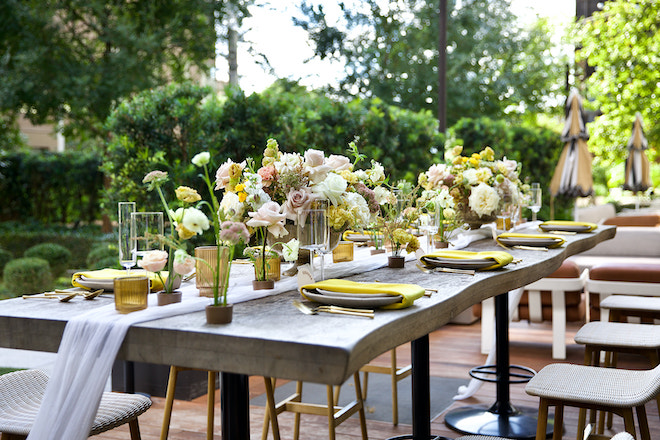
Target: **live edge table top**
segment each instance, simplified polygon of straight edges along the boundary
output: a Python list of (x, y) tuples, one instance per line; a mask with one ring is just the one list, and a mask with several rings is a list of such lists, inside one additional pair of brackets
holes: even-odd
[[(511, 249), (507, 251), (523, 261), (498, 270), (478, 272), (474, 275), (450, 273), (422, 273), (411, 261), (402, 269), (383, 268), (349, 277), (353, 281), (411, 283), (438, 290), (430, 296), (417, 299), (412, 307), (400, 310), (376, 310), (374, 319), (333, 314), (304, 315), (292, 305), (292, 299), (300, 299), (300, 293), (294, 291), (236, 304), (233, 321), (226, 325), (207, 325), (203, 311), (146, 322), (131, 327), (118, 354), (119, 359), (252, 375), (258, 375), (339, 385), (365, 364), (382, 353), (436, 330), (468, 307), (485, 299), (528, 284), (554, 272), (568, 256), (587, 250), (600, 242), (615, 237), (616, 227), (600, 226), (594, 232), (567, 236), (564, 247), (543, 251)], [(90, 309), (112, 302), (111, 298), (63, 303), (52, 301), (30, 301), (17, 298), (0, 301), (0, 347), (56, 352), (67, 320)], [(472, 251), (503, 250), (492, 240), (481, 240), (465, 248)]]

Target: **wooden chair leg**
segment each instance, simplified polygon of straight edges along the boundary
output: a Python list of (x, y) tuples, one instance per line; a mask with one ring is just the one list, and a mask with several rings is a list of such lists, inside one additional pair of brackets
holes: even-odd
[(392, 410), (392, 422), (394, 426), (398, 426), (398, 386), (397, 367), (397, 363), (396, 348), (391, 350), (391, 388), (392, 396), (391, 400)]
[(214, 418), (215, 396), (215, 390), (216, 386), (215, 377), (216, 371), (208, 371), (207, 377), (207, 440), (213, 440), (214, 426)]
[[(554, 423), (553, 434), (553, 440), (562, 440), (563, 434), (563, 416), (564, 408), (563, 404), (557, 404), (555, 407)], [(537, 435), (538, 438), (538, 432)]]
[(329, 440), (335, 440), (335, 420), (334, 416), (335, 412), (334, 405), (334, 391), (332, 385), (327, 385), (326, 390), (327, 388), (327, 417), (329, 436)]
[(174, 397), (178, 375), (179, 369), (177, 366), (171, 365), (170, 370), (167, 388), (165, 405), (162, 425), (161, 430), (160, 440), (167, 440), (168, 436)]
[(649, 429), (648, 422), (644, 405), (641, 405), (636, 408), (639, 428), (641, 440), (650, 440), (650, 434)]
[(24, 440), (28, 437), (27, 436), (12, 434), (4, 433), (0, 433), (0, 440)]
[(632, 408), (624, 408), (621, 413), (624, 420), (624, 425), (625, 431), (629, 433), (635, 437), (636, 435), (634, 421), (634, 417)]
[[(366, 421), (366, 418), (364, 402), (363, 399), (360, 403), (359, 411), (358, 411), (360, 422), (362, 440), (368, 440)], [(359, 402), (362, 394), (361, 387), (359, 379), (359, 374), (357, 371), (354, 375), (356, 398)], [(396, 380), (394, 385), (396, 388)]]
[[(297, 412), (294, 415), (294, 440), (299, 440), (300, 428), (300, 422), (301, 414)], [(303, 382), (301, 381), (297, 381), (296, 388), (296, 393), (299, 397), (299, 401), (300, 401), (302, 394), (303, 388)]]
[(273, 435), (273, 440), (280, 440), (280, 435), (275, 401), (274, 398), (274, 393), (276, 382), (276, 378), (264, 377), (265, 388), (266, 390), (267, 403), (264, 416), (264, 422), (262, 430), (262, 440), (266, 440), (267, 439), (269, 427), (272, 427)]
[(138, 419), (136, 418), (128, 422), (131, 440), (141, 440), (140, 430), (139, 428)]
[(578, 421), (577, 432), (577, 440), (581, 440), (586, 426), (587, 409), (585, 408), (580, 408), (579, 411)]
[(541, 397), (539, 405), (539, 412), (538, 416), (537, 427), (536, 440), (545, 440), (546, 438), (547, 423), (548, 415), (548, 401)]
[(362, 400), (366, 400), (367, 399), (368, 381), (368, 371), (363, 371), (363, 375), (362, 384), (363, 384), (362, 391)]

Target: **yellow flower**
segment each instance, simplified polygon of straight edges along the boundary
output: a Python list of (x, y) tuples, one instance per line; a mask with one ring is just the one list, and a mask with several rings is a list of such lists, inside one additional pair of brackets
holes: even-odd
[(189, 239), (195, 235), (195, 232), (192, 231), (186, 228), (183, 224), (179, 223), (176, 227), (176, 230), (180, 239), (184, 240), (188, 240)]
[(494, 159), (494, 152), (491, 147), (487, 146), (480, 154), (481, 154), (481, 158), (488, 161), (493, 161)]
[(357, 176), (352, 171), (348, 170), (341, 170), (338, 174), (342, 177), (350, 184), (354, 184), (358, 182), (359, 180)]
[(247, 197), (247, 193), (242, 191), (238, 193), (239, 202), (241, 203), (245, 202), (245, 201)]
[(230, 179), (237, 179), (241, 176), (243, 169), (243, 168), (240, 164), (232, 163), (229, 169), (229, 175)]
[(236, 192), (240, 192), (244, 190), (245, 186), (244, 184), (237, 184), (234, 188), (234, 189)]
[(452, 150), (452, 155), (454, 156), (458, 156), (462, 153), (463, 149), (463, 146), (457, 145), (458, 146), (454, 146)]
[(468, 160), (470, 164), (471, 165), (475, 167), (479, 166), (480, 162), (480, 159), (477, 154), (477, 157), (473, 157), (476, 155), (474, 155), (468, 159)]
[(179, 186), (175, 191), (176, 196), (178, 200), (188, 203), (193, 203), (201, 200), (201, 197), (195, 189), (185, 186)]

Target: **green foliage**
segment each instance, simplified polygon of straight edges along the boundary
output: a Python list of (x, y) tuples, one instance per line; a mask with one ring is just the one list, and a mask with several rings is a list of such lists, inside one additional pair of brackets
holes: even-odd
[(13, 114), (9, 113), (0, 113), (0, 151), (4, 150), (9, 151), (22, 148), (26, 146), (25, 138), (21, 134), (17, 123)]
[[(205, 89), (186, 84), (146, 91), (120, 104), (108, 120), (107, 127), (111, 135), (103, 168), (111, 180), (105, 199), (105, 206), (112, 207), (120, 200), (134, 200), (141, 210), (161, 210), (161, 205), (155, 194), (144, 190), (142, 179), (148, 172), (157, 169), (168, 172), (173, 182), (199, 189), (201, 195), (206, 193), (196, 167), (189, 162), (197, 152), (210, 151), (213, 169), (229, 158), (239, 161), (251, 156), (258, 162), (269, 137), (277, 138), (282, 151), (290, 152), (316, 148), (330, 154), (345, 153), (348, 143), (358, 136), (360, 151), (381, 162), (392, 174), (393, 179), (412, 178), (432, 163), (433, 155), (443, 144), (443, 137), (437, 130), (437, 122), (429, 112), (413, 112), (388, 105), (380, 100), (355, 100), (349, 103), (343, 103), (309, 91), (295, 83), (280, 81), (261, 94), (246, 95), (239, 90), (228, 88), (226, 100), (221, 103)], [(115, 217), (114, 209), (104, 209), (108, 214)]]
[(127, 2), (123, 0), (57, 0), (46, 2), (38, 0), (3, 0), (0, 4), (0, 41), (4, 41), (0, 64), (0, 108), (12, 110), (29, 109), (28, 117), (35, 122), (64, 120), (68, 130), (81, 129), (100, 134), (99, 125), (104, 121), (119, 98), (174, 80), (183, 80), (193, 65), (206, 72), (208, 60), (214, 58), (216, 38), (215, 24), (224, 20), (228, 7), (234, 11), (233, 16), (239, 19), (246, 14), (245, 6), (249, 1), (240, 0), (217, 2), (202, 0), (173, 0), (165, 2)]
[[(563, 146), (558, 132), (542, 127), (512, 125), (502, 120), (493, 120), (486, 118), (479, 118), (475, 119), (463, 118), (450, 129), (450, 137), (446, 146), (450, 148), (457, 144), (463, 145), (464, 151), (463, 155), (468, 155), (481, 151), (485, 146), (490, 146), (500, 158), (505, 156), (509, 159), (515, 160), (521, 164), (521, 179), (526, 183), (539, 182), (543, 192), (543, 206), (538, 218), (550, 219), (550, 196), (548, 188)], [(555, 219), (567, 219), (572, 217), (570, 207), (573, 200), (561, 198), (554, 200)]]
[(95, 270), (105, 268), (113, 268), (120, 269), (121, 267), (118, 261), (118, 248), (116, 244), (106, 243), (99, 243), (98, 245), (94, 246), (87, 256), (86, 261), (86, 268), (89, 270)]
[(19, 296), (23, 294), (30, 294), (42, 292), (51, 289), (53, 285), (53, 279), (48, 261), (40, 258), (19, 258), (11, 261), (5, 266), (4, 275), (3, 279), (5, 286), (11, 286), (11, 290), (15, 296)]
[(71, 252), (70, 268), (80, 268), (85, 267), (85, 259), (93, 245), (100, 237), (99, 231), (91, 228), (85, 228), (79, 227), (74, 230), (64, 227), (47, 226), (36, 223), (27, 223), (5, 222), (0, 224), (0, 247), (9, 251), (15, 256), (22, 256), (25, 249), (43, 243), (55, 243), (65, 247)]
[(65, 272), (69, 268), (69, 264), (72, 256), (70, 251), (66, 247), (53, 243), (42, 243), (29, 248), (24, 252), (23, 256), (27, 258), (41, 258), (45, 260), (49, 263), (53, 277), (57, 278)]
[(623, 159), (627, 153), (625, 146), (631, 135), (631, 128), (636, 112), (641, 112), (645, 125), (645, 129), (650, 148), (648, 154), (651, 160), (657, 162), (660, 158), (660, 126), (657, 122), (657, 116), (660, 111), (660, 83), (657, 76), (660, 65), (660, 2), (653, 0), (613, 0), (605, 2), (602, 11), (594, 13), (590, 19), (579, 22), (575, 46), (582, 46), (576, 56), (578, 61), (585, 61), (596, 70), (588, 79), (587, 98), (594, 101), (591, 105), (603, 113), (588, 127), (591, 133), (590, 147), (603, 162), (605, 167)]
[[(525, 112), (537, 112), (548, 107), (546, 101), (561, 93), (565, 63), (563, 56), (551, 52), (550, 32), (547, 23), (540, 21), (525, 29), (518, 26), (506, 0), (465, 0), (448, 2), (446, 82), (447, 98), (447, 125), (451, 126), (462, 117), (479, 115), (494, 118), (523, 116)], [(345, 63), (346, 76), (340, 81), (339, 90), (332, 90), (348, 96), (377, 97), (390, 104), (417, 111), (423, 109), (436, 113), (438, 104), (438, 79), (439, 1), (419, 1), (383, 2), (376, 0), (361, 0), (348, 7), (341, 3), (343, 17), (337, 21), (328, 22), (322, 6), (313, 6), (304, 1), (300, 9), (306, 17), (293, 21), (307, 31), (315, 45), (315, 55), (320, 58), (333, 58)]]
[(3, 270), (7, 263), (13, 259), (13, 254), (9, 251), (0, 248), (0, 276), (2, 276)]
[(91, 222), (99, 217), (98, 203), (103, 184), (103, 176), (99, 169), (101, 159), (97, 154), (86, 152), (73, 152), (55, 153), (27, 150), (23, 151), (0, 152), (0, 193), (11, 199), (11, 203), (0, 204), (0, 221), (33, 219), (45, 223), (79, 223), (83, 221)]

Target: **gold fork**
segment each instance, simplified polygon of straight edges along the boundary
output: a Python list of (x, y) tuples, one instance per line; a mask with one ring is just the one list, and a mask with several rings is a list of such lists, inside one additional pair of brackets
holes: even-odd
[(304, 304), (297, 300), (294, 300), (292, 304), (302, 312), (309, 315), (315, 315), (320, 312), (324, 312), (328, 313), (349, 315), (356, 316), (365, 317), (373, 319), (374, 317), (374, 311), (366, 309), (355, 309), (347, 308), (336, 306), (319, 306), (312, 308)]

